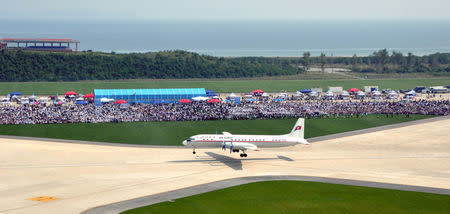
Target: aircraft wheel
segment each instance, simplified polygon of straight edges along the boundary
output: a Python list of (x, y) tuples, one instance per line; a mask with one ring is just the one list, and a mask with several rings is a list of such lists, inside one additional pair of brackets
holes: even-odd
[(193, 154), (196, 154), (195, 150), (194, 152), (193, 150)]
[(247, 154), (243, 154), (244, 157), (247, 157)]
[(242, 154), (240, 154), (240, 157), (244, 157), (244, 155)]

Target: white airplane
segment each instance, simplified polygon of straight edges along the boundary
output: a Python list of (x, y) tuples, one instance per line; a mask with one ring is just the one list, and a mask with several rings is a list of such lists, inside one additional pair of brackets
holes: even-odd
[(304, 138), (304, 118), (299, 118), (292, 130), (289, 134), (281, 135), (233, 135), (227, 132), (223, 132), (223, 134), (205, 134), (195, 135), (183, 141), (183, 145), (193, 147), (193, 154), (196, 154), (195, 149), (198, 148), (212, 148), (210, 147), (222, 148), (222, 150), (230, 149), (230, 153), (242, 151), (240, 155), (242, 157), (247, 157), (246, 151), (249, 150), (255, 151), (259, 151), (259, 148), (270, 147), (279, 147), (292, 146), (298, 144), (310, 144)]

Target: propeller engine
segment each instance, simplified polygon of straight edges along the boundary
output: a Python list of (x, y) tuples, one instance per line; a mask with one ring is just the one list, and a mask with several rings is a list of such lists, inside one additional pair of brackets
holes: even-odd
[(233, 144), (232, 140), (231, 139), (230, 149), (230, 153), (232, 153), (234, 147)]

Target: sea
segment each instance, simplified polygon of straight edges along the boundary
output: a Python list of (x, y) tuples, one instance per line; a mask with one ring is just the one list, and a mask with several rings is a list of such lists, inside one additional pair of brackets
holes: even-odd
[(450, 20), (393, 21), (389, 20), (378, 21), (368, 20), (348, 20), (344, 21), (330, 20), (299, 21), (291, 20), (266, 21), (260, 20), (234, 20), (230, 21), (178, 20), (124, 21), (26, 20), (0, 20), (0, 38), (68, 38), (80, 41), (80, 50), (123, 53), (140, 52), (149, 52), (169, 50), (185, 50), (207, 55), (230, 57), (253, 56), (276, 57), (289, 57), (302, 56), (304, 52), (310, 52), (312, 56), (317, 56), (323, 53), (329, 56), (367, 56), (378, 50), (386, 48), (389, 52), (396, 51), (406, 54), (410, 52), (416, 55), (450, 52)]

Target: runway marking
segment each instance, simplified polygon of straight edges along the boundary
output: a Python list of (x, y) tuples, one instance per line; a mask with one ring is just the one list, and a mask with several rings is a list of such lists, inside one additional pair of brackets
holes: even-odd
[(28, 199), (29, 200), (42, 202), (46, 202), (56, 200), (58, 200), (58, 198), (49, 196), (41, 196), (37, 197)]

